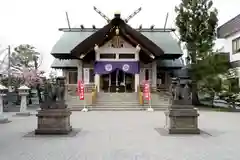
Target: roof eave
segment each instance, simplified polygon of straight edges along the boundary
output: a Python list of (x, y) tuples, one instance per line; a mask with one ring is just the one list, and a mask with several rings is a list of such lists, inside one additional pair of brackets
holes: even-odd
[(52, 53), (50, 54), (56, 58), (61, 59), (78, 59), (78, 58), (68, 53)]
[(226, 38), (230, 36), (235, 33), (240, 31), (240, 14), (236, 16), (219, 27), (217, 29), (217, 37), (220, 38)]
[(175, 70), (183, 68), (183, 66), (173, 67), (175, 66), (160, 66), (158, 67), (157, 68), (157, 69), (170, 70)]
[(56, 69), (77, 69), (77, 67), (73, 67), (67, 66), (66, 67), (62, 66), (51, 66), (51, 68)]
[(183, 54), (181, 53), (164, 53), (166, 54), (157, 57), (156, 59), (164, 59), (168, 60), (177, 59), (181, 57), (182, 57)]

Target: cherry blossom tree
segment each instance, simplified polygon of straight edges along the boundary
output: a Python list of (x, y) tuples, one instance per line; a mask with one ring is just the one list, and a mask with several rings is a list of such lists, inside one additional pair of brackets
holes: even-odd
[(26, 85), (31, 88), (36, 88), (39, 83), (40, 85), (44, 82), (42, 80), (44, 72), (45, 71), (40, 71), (33, 69), (25, 69), (23, 70), (21, 75), (16, 75), (16, 76), (21, 78), (22, 80), (22, 84)]

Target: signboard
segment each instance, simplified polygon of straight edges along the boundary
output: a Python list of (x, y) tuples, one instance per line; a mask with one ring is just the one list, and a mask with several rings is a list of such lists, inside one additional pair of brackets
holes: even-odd
[(150, 87), (148, 82), (146, 81), (145, 80), (143, 89), (144, 99), (149, 101), (150, 99)]
[(84, 85), (83, 81), (79, 80), (78, 81), (78, 93), (80, 100), (84, 100)]

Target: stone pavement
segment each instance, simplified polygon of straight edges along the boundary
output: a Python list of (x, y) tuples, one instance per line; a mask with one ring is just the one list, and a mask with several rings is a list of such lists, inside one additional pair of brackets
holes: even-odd
[(203, 130), (213, 135), (211, 136), (205, 134), (201, 135), (189, 136), (182, 135), (176, 136), (167, 136), (161, 135), (154, 129), (164, 126), (165, 121), (164, 112), (158, 112), (111, 112), (74, 112), (72, 116), (72, 124), (74, 128), (80, 128), (83, 130), (74, 137), (22, 137), (36, 128), (37, 121), (35, 116), (25, 117), (10, 116), (15, 113), (6, 113), (13, 122), (6, 124), (0, 124), (0, 160), (238, 160), (240, 156), (240, 139), (239, 141), (240, 129), (239, 125), (240, 119), (240, 113), (235, 113), (213, 112), (201, 111), (199, 126)]

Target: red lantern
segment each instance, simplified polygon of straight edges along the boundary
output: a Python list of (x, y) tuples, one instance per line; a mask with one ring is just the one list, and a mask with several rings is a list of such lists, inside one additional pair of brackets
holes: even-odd
[(84, 83), (80, 80), (78, 80), (78, 93), (80, 100), (84, 100)]

